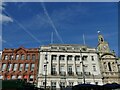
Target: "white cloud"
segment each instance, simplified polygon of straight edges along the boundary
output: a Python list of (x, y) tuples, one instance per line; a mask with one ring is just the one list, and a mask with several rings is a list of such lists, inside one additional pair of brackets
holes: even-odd
[(5, 22), (13, 22), (13, 19), (11, 17), (7, 16), (2, 13), (2, 10), (5, 10), (4, 5), (5, 7), (5, 2), (4, 4), (1, 0), (0, 2), (0, 22), (4, 23)]
[(1, 20), (0, 18), (0, 22), (13, 22), (13, 19), (9, 17), (2, 14), (0, 14)]

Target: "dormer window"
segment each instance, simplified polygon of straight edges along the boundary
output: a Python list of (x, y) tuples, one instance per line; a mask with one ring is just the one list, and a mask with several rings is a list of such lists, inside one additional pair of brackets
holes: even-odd
[(86, 51), (87, 49), (86, 48), (82, 48), (82, 51)]
[(72, 50), (72, 47), (67, 47), (67, 50)]
[(51, 49), (57, 49), (57, 47), (51, 47)]

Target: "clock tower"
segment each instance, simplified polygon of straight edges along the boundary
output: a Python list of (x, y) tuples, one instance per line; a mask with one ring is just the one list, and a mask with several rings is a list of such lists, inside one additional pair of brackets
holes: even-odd
[(100, 33), (99, 31), (98, 36), (98, 42), (97, 51), (103, 53), (109, 53), (110, 51), (109, 47), (108, 42), (105, 41), (104, 38)]
[(105, 41), (103, 35), (100, 34), (100, 31), (98, 34), (98, 44), (97, 49), (100, 65), (100, 69), (101, 71), (103, 84), (112, 83), (116, 83), (120, 84), (120, 78), (118, 70), (118, 67), (116, 62), (117, 58), (115, 55), (115, 53), (111, 52), (109, 47), (108, 42)]

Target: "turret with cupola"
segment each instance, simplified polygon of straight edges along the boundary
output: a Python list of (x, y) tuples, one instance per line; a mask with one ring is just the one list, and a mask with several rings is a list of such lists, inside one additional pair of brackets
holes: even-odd
[(98, 40), (97, 51), (103, 53), (110, 53), (110, 49), (108, 44), (109, 43), (105, 41), (103, 36), (99, 31), (98, 34)]

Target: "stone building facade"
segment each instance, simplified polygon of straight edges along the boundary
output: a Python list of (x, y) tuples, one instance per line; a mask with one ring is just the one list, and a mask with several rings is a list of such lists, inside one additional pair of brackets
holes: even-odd
[[(79, 84), (84, 84), (82, 83), (91, 84), (97, 84), (101, 85), (103, 84), (102, 81), (101, 73), (100, 72), (98, 56), (95, 48), (91, 48), (87, 46), (83, 45), (79, 45), (63, 44), (51, 44), (53, 45), (41, 46), (40, 49), (40, 59), (39, 64), (38, 81), (38, 87), (43, 87), (44, 89), (45, 83), (46, 83), (47, 88), (59, 88), (76, 85)], [(47, 82), (47, 84), (45, 81), (46, 78)], [(44, 76), (47, 75), (46, 77)]]
[(2, 80), (9, 79), (7, 80), (12, 79), (23, 79), (27, 81), (27, 82), (36, 83), (37, 83), (37, 79), (36, 79), (37, 77), (39, 57), (38, 48), (30, 48), (28, 49), (26, 48), (21, 47), (17, 49), (13, 49), (9, 48), (7, 49), (5, 48), (2, 53), (2, 59), (0, 61), (0, 79), (4, 79)]

